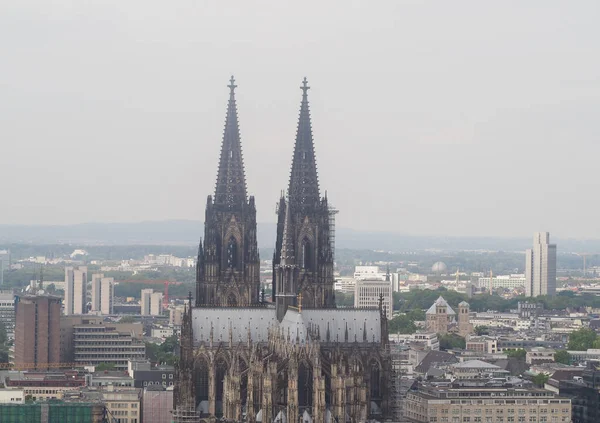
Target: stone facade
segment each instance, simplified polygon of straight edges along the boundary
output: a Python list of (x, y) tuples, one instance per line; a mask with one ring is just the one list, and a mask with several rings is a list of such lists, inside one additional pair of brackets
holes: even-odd
[(391, 364), (388, 340), (388, 322), (383, 305), (369, 309), (335, 309), (333, 262), (334, 250), (331, 222), (332, 213), (326, 197), (320, 197), (307, 95), (308, 87), (304, 80), (300, 116), (287, 198), (282, 197), (279, 202), (276, 246), (273, 263), (273, 302), (267, 302), (259, 292), (258, 266), (259, 262), (256, 240), (256, 212), (253, 198), (247, 201), (234, 95), (235, 86), (232, 78), (225, 131), (214, 202), (211, 196), (207, 203), (204, 243), (200, 243), (197, 272), (196, 307), (192, 307), (192, 295), (182, 318), (180, 360), (176, 369), (173, 418), (175, 422), (196, 422), (221, 418), (232, 421), (261, 422), (310, 420), (316, 422), (382, 420), (390, 415)]

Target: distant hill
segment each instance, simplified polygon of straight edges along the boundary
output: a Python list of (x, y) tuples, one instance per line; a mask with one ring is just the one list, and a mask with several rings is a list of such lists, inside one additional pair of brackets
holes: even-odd
[[(57, 244), (113, 245), (196, 245), (203, 234), (203, 223), (199, 221), (179, 220), (130, 223), (89, 223), (73, 225), (0, 225), (0, 242), (9, 243)], [(521, 251), (530, 247), (531, 237), (515, 238), (489, 237), (441, 237), (406, 235), (394, 233), (356, 231), (351, 229), (338, 227), (336, 231), (336, 244), (337, 248), (386, 250), (397, 252), (415, 250), (442, 250), (449, 251), (466, 250)], [(580, 252), (600, 254), (600, 240), (589, 240), (557, 239), (559, 252)], [(259, 248), (273, 248), (275, 241), (276, 224), (272, 223), (258, 223)]]

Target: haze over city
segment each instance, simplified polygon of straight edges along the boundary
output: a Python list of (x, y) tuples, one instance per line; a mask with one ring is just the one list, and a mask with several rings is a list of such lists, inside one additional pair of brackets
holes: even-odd
[(341, 210), (337, 225), (353, 229), (429, 235), (494, 235), (528, 237), (535, 231), (546, 230), (559, 237), (600, 238), (600, 230), (595, 224), (599, 201), (596, 192), (600, 99), (597, 2), (582, 2), (535, 1), (524, 3), (383, 1), (373, 2), (322, 2), (309, 0), (291, 5), (280, 2), (87, 2), (7, 0), (0, 16), (3, 94), (0, 98), (0, 135), (4, 144), (0, 156), (0, 177), (4, 182), (1, 224), (62, 224), (179, 219), (203, 220), (206, 195), (213, 191), (231, 73), (236, 76), (238, 109), (249, 194), (256, 195), (258, 222), (275, 222), (274, 208), (288, 175), (301, 96), (300, 81), (307, 76), (321, 190), (330, 192), (330, 202)]

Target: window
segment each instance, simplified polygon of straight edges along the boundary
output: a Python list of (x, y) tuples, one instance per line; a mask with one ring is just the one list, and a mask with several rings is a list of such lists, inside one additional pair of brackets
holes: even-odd
[(173, 379), (173, 374), (169, 374), (169, 379)]
[(166, 379), (166, 374), (162, 374), (162, 379)]
[(463, 423), (469, 423), (470, 421), (470, 417), (463, 417)]

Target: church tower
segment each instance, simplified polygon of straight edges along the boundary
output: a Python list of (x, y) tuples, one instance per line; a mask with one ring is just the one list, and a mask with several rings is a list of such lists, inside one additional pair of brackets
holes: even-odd
[(246, 185), (235, 96), (235, 82), (233, 76), (228, 85), (230, 92), (214, 197), (208, 196), (206, 206), (204, 244), (200, 243), (198, 255), (196, 286), (196, 306), (246, 306), (259, 303), (260, 275), (260, 263), (257, 242), (257, 233), (255, 201), (253, 196), (247, 197)]
[[(309, 106), (307, 96), (309, 87), (305, 77), (301, 86), (302, 98), (288, 190), (288, 200), (282, 197), (279, 203), (276, 247), (273, 262), (273, 294), (277, 304), (296, 305), (298, 295), (302, 295), (302, 307), (307, 308), (335, 307), (333, 267), (333, 242), (330, 225), (330, 211), (326, 195), (323, 199), (320, 194)], [(296, 292), (289, 292), (289, 287), (280, 278), (291, 274), (280, 271), (285, 262), (295, 265), (296, 280), (292, 285)], [(288, 287), (283, 293), (277, 289), (283, 286)]]

